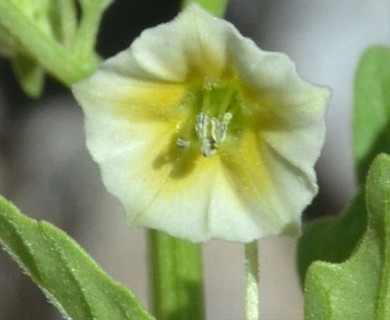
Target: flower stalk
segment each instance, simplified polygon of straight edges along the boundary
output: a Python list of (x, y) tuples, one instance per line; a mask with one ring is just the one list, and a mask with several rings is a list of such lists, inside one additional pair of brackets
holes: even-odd
[[(151, 281), (153, 300), (153, 306), (154, 314), (157, 319), (168, 320), (182, 319), (195, 320), (205, 319), (204, 289), (202, 255), (202, 245), (198, 244), (194, 244), (187, 241), (172, 237), (159, 231), (149, 231)], [(206, 1), (183, 0), (183, 8), (196, 1), (211, 13), (217, 16), (223, 16), (228, 2), (228, 0), (216, 1), (212, 2)]]
[(258, 250), (258, 245), (257, 241), (254, 241), (245, 245), (245, 320), (259, 320), (259, 273)]
[(191, 243), (187, 241), (175, 238), (158, 231), (150, 231), (149, 233), (151, 278), (154, 315), (158, 320), (176, 320), (174, 319), (199, 320), (204, 319), (204, 306), (202, 252), (200, 245)]

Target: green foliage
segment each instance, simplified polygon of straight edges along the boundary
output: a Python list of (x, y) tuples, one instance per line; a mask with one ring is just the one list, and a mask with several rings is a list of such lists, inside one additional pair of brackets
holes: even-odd
[(364, 195), (361, 191), (350, 204), (344, 214), (337, 217), (328, 217), (308, 225), (299, 241), (297, 255), (298, 272), (300, 277), (301, 283), (303, 284), (307, 270), (310, 265), (313, 261), (320, 260), (337, 263), (345, 261), (350, 256), (351, 252), (363, 234), (366, 228), (366, 215)]
[(390, 264), (389, 240), (390, 220), (390, 157), (384, 154), (377, 157), (372, 165), (368, 176), (365, 191), (362, 186), (370, 164), (377, 155), (382, 152), (390, 153), (390, 49), (383, 46), (373, 46), (364, 53), (357, 69), (355, 83), (355, 107), (353, 125), (353, 144), (355, 164), (358, 180), (361, 190), (344, 214), (339, 217), (326, 219), (314, 223), (307, 227), (299, 243), (298, 250), (298, 264), (302, 282), (305, 277), (305, 320), (380, 319), (389, 319), (390, 315)]
[(0, 196), (0, 243), (43, 291), (62, 313), (65, 317), (75, 320), (100, 320), (153, 319), (143, 308), (132, 293), (108, 277), (96, 263), (79, 247), (77, 243), (62, 231), (47, 222), (38, 222), (23, 215), (10, 203)]
[(355, 102), (353, 122), (353, 148), (358, 180), (360, 184), (363, 184), (370, 164), (376, 155), (381, 152), (390, 153), (390, 52), (390, 48), (378, 45), (369, 48), (362, 57), (356, 73), (354, 95), (355, 93)]
[(64, 84), (69, 86), (87, 76), (96, 69), (99, 61), (94, 49), (99, 24), (103, 13), (112, 0), (79, 0), (81, 11), (79, 15), (76, 0), (0, 0), (0, 54), (13, 61), (14, 68), (23, 88), (28, 95), (35, 97), (39, 95), (42, 84), (42, 75), (43, 70), (49, 73)]
[[(390, 49), (383, 46), (372, 46), (364, 53), (358, 67), (355, 82), (354, 150), (355, 164), (359, 179), (359, 184), (362, 185), (363, 179), (367, 174), (368, 166), (377, 154), (381, 152), (390, 152)], [(343, 214), (338, 217), (331, 217), (312, 223), (306, 227), (298, 245), (298, 267), (300, 276), (303, 283), (307, 269), (312, 262), (318, 260), (333, 262), (343, 262), (350, 256), (364, 232), (366, 227), (366, 216), (364, 190), (361, 190)]]
[(359, 320), (374, 319), (381, 320), (390, 318), (390, 189), (390, 157), (384, 154), (377, 157), (371, 166), (366, 185), (366, 197), (368, 216), (368, 227), (358, 247), (349, 259), (340, 264), (317, 261), (311, 265), (306, 276), (305, 289), (305, 320), (339, 320), (350, 319)]

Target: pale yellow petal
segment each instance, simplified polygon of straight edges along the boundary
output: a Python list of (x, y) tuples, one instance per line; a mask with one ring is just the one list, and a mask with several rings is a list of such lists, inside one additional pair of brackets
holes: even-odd
[(230, 66), (227, 62), (226, 49), (230, 34), (236, 32), (231, 24), (212, 16), (196, 5), (192, 5), (171, 22), (144, 31), (138, 39), (136, 39), (127, 53), (131, 57), (132, 63), (123, 72), (128, 72), (131, 77), (145, 79), (175, 82), (180, 82), (207, 77), (213, 78), (223, 76), (230, 71)]
[[(295, 235), (299, 233), (301, 212), (311, 201), (317, 191), (316, 179), (313, 167), (321, 149), (324, 137), (324, 109), (329, 96), (328, 90), (308, 83), (299, 77), (292, 62), (283, 54), (266, 52), (258, 48), (254, 42), (244, 37), (229, 23), (210, 15), (196, 5), (192, 5), (171, 22), (145, 31), (128, 49), (106, 61), (93, 76), (74, 87), (74, 92), (86, 115), (87, 141), (89, 150), (102, 169), (104, 182), (109, 190), (120, 199), (124, 206), (131, 225), (153, 228), (196, 242), (214, 238), (246, 242), (272, 235)], [(212, 119), (213, 123), (199, 122), (199, 113)]]

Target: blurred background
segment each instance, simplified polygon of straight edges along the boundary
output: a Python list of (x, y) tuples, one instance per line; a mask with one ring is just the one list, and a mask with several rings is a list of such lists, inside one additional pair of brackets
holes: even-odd
[[(112, 276), (132, 289), (144, 304), (148, 306), (148, 295), (146, 242), (144, 231), (127, 227), (122, 209), (117, 201), (107, 193), (102, 185), (97, 167), (92, 161), (85, 148), (82, 113), (67, 89), (48, 78), (43, 96), (37, 100), (28, 99), (20, 89), (8, 63), (1, 59), (0, 64), (0, 192), (10, 199), (25, 213), (34, 218), (48, 220), (72, 235), (102, 266)], [(321, 215), (338, 213), (354, 195), (355, 187), (351, 153), (351, 120), (353, 79), (357, 61), (366, 47), (378, 43), (390, 44), (390, 0), (231, 0), (226, 16), (243, 34), (252, 38), (265, 50), (286, 52), (295, 62), (299, 73), (309, 81), (331, 87), (333, 92), (327, 115), (327, 140), (318, 167), (320, 193), (305, 214), (305, 220)], [(302, 320), (303, 299), (295, 271), (295, 239), (268, 239), (261, 242), (260, 256), (261, 270), (261, 320)], [(243, 320), (243, 245), (219, 241), (210, 241), (204, 247), (206, 280), (207, 320)], [(116, 0), (104, 16), (98, 43), (98, 52), (104, 57), (108, 57), (128, 47), (134, 38), (144, 29), (172, 19), (178, 13), (179, 1), (135, 0)], [(48, 303), (43, 295), (4, 252), (0, 252), (0, 320), (52, 320), (61, 319), (55, 308)]]

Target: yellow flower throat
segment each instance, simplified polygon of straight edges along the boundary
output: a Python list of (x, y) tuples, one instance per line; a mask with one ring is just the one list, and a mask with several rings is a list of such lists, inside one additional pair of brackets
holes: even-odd
[(213, 156), (217, 151), (219, 147), (227, 138), (231, 124), (240, 109), (243, 100), (237, 84), (232, 81), (228, 82), (217, 81), (208, 81), (206, 80), (202, 86), (198, 86), (192, 90), (184, 105), (191, 108), (190, 119), (188, 119), (183, 127), (178, 130), (179, 135), (176, 141), (177, 148), (188, 149), (194, 145), (198, 147), (202, 155), (207, 158)]

